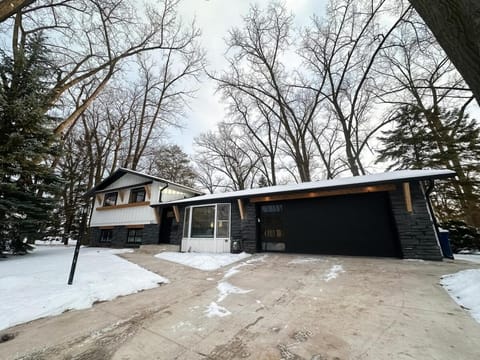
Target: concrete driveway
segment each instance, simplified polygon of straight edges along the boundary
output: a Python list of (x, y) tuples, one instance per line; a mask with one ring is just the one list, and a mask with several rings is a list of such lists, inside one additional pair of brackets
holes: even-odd
[[(68, 312), (56, 317), (42, 319), (8, 329), (2, 332), (15, 334), (15, 338), (0, 344), (0, 358), (13, 359), (281, 359), (480, 359), (480, 325), (455, 303), (438, 283), (441, 275), (480, 266), (463, 262), (426, 262), (386, 259), (278, 254), (258, 254), (246, 261), (234, 264), (218, 271), (206, 272), (153, 258), (158, 248), (152, 247), (123, 255), (127, 259), (170, 279), (171, 283), (157, 288), (96, 305), (90, 310)], [(216, 311), (223, 316), (210, 316)]]

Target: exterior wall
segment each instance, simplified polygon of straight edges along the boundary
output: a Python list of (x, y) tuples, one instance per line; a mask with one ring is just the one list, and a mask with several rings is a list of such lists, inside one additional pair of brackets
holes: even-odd
[(412, 213), (407, 213), (402, 184), (397, 184), (397, 189), (389, 193), (391, 201), (392, 209), (404, 258), (410, 258), (430, 260), (442, 260), (442, 254), (438, 242), (432, 219), (428, 210), (424, 193), (419, 182), (410, 182), (410, 187), (413, 209)]
[[(218, 203), (230, 203), (231, 207), (230, 228), (230, 244), (235, 240), (241, 241), (243, 251), (251, 253), (257, 252), (256, 227), (256, 211), (255, 204), (247, 202), (249, 201), (244, 199), (245, 213), (246, 217), (242, 220), (240, 217), (240, 211), (236, 200), (219, 200)], [(183, 236), (183, 231), (185, 211), (186, 206), (182, 207), (179, 206), (180, 216), (180, 222), (177, 227), (176, 231), (172, 231), (170, 238), (172, 243), (177, 244), (181, 244)], [(198, 239), (204, 242), (215, 241), (212, 239)], [(195, 203), (195, 205), (208, 204), (216, 204), (214, 203), (204, 203)], [(188, 249), (184, 247), (181, 251), (188, 251)], [(201, 251), (198, 249), (193, 249), (193, 251)]]
[[(123, 247), (138, 247), (138, 244), (127, 243), (128, 227), (124, 226), (115, 226), (112, 230), (112, 239), (111, 243), (104, 243), (100, 242), (101, 228), (99, 227), (90, 227), (90, 246), (108, 247), (112, 247), (116, 248)], [(142, 232), (142, 245), (149, 244), (158, 244), (159, 237), (159, 225), (155, 224), (151, 224), (149, 225), (145, 225)]]
[(126, 174), (122, 176), (114, 182), (107, 186), (104, 190), (114, 189), (117, 188), (129, 186), (133, 186), (133, 185), (146, 182), (148, 179), (144, 177), (137, 175), (129, 173)]

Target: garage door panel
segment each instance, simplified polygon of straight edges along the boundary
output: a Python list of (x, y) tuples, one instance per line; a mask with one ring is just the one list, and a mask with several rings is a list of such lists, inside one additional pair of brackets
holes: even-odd
[(380, 192), (374, 193), (288, 201), (284, 203), (285, 212), (284, 217), (286, 224), (285, 228), (286, 252), (329, 254), (376, 256), (387, 256), (400, 257), (397, 237), (393, 222), (389, 204), (388, 193)]

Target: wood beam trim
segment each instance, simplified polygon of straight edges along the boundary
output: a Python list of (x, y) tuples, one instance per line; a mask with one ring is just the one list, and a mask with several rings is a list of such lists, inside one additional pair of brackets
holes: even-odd
[(413, 211), (412, 201), (411, 196), (410, 185), (408, 182), (404, 182), (403, 185), (404, 196), (406, 209), (407, 212), (412, 213)]
[(120, 199), (121, 202), (123, 202), (125, 194), (125, 190), (120, 190), (118, 193), (118, 195)]
[(100, 211), (117, 209), (126, 208), (143, 206), (147, 206), (151, 204), (150, 203), (149, 201), (144, 201), (146, 202), (140, 202), (124, 204), (115, 205), (109, 206), (105, 206), (96, 208), (96, 210)]
[(177, 222), (178, 224), (180, 221), (180, 214), (178, 206), (174, 205), (173, 207), (174, 215), (175, 215), (175, 219)]
[(97, 194), (96, 197), (97, 204), (101, 206), (102, 204), (102, 200), (103, 196), (101, 194)]
[(250, 198), (250, 202), (254, 203), (261, 202), (267, 202), (285, 200), (303, 199), (333, 196), (355, 194), (370, 193), (375, 192), (390, 191), (394, 191), (396, 188), (395, 184), (387, 184), (383, 185), (369, 186), (362, 187), (342, 189), (324, 190), (318, 191), (302, 192), (283, 194), (276, 194), (267, 196), (263, 196)]
[(125, 227), (128, 229), (143, 229), (144, 227), (144, 225), (143, 224), (140, 224), (136, 225), (126, 225)]
[(149, 201), (151, 198), (151, 186), (149, 183), (148, 185), (144, 185), (145, 192), (147, 197), (148, 197)]
[(242, 199), (237, 199), (238, 206), (239, 208), (240, 216), (241, 220), (244, 220), (245, 218), (245, 209), (244, 204)]

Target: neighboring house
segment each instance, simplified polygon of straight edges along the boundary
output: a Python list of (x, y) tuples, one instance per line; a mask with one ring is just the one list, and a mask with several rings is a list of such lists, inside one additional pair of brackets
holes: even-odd
[(88, 192), (85, 196), (94, 197), (94, 204), (90, 224), (90, 244), (94, 246), (109, 246), (120, 247), (127, 246), (136, 247), (142, 244), (157, 244), (161, 242), (171, 242), (170, 238), (172, 234), (176, 236), (178, 223), (174, 221), (175, 216), (171, 207), (159, 211), (151, 206), (164, 202), (192, 197), (204, 194), (189, 187), (156, 177), (123, 168), (119, 168), (103, 181)]
[(251, 253), (265, 251), (324, 254), (374, 256), (441, 260), (442, 256), (434, 217), (429, 204), (428, 196), (433, 187), (434, 179), (453, 177), (455, 173), (449, 170), (405, 170), (395, 172), (289, 185), (284, 185), (192, 197), (150, 204), (161, 213), (173, 209), (178, 226), (170, 232), (169, 242), (181, 245), (181, 251), (216, 252), (230, 252), (233, 239), (240, 242), (244, 250)]

